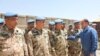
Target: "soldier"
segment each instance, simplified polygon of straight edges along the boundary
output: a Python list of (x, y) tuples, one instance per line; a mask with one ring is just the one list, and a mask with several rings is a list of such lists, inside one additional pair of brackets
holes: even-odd
[(28, 56), (27, 53), (26, 45), (25, 44), (24, 35), (22, 31), (18, 28), (16, 27), (18, 18), (17, 14), (10, 13), (6, 13), (5, 16), (5, 26), (4, 24), (0, 30), (0, 56)]
[(29, 30), (30, 32), (34, 27), (34, 20), (32, 19), (28, 19), (27, 22), (27, 28), (25, 30), (25, 35), (24, 33), (25, 39), (25, 41), (27, 45), (28, 51), (28, 56), (33, 56), (33, 50), (32, 39), (29, 35), (28, 32), (29, 34)]
[(50, 56), (49, 49), (49, 40), (48, 31), (43, 28), (44, 26), (45, 19), (43, 18), (41, 18), (37, 17), (36, 20), (36, 25), (35, 29), (34, 29), (29, 33), (32, 33), (31, 37), (32, 37), (33, 51), (34, 56)]
[(69, 25), (68, 32), (67, 31), (68, 36), (72, 35), (73, 33), (73, 25)]
[(92, 23), (91, 27), (92, 26), (95, 30), (97, 25), (95, 24), (97, 23)]
[(27, 28), (25, 29), (26, 33), (27, 33), (33, 29), (34, 27), (34, 22), (36, 22), (32, 19), (28, 19), (27, 22)]
[(65, 28), (65, 24), (67, 23), (63, 22), (62, 23), (62, 30), (66, 29)]
[(62, 29), (66, 37), (67, 35), (67, 30), (65, 25), (67, 24), (64, 22), (62, 22)]
[[(68, 40), (69, 49), (68, 47), (69, 53), (68, 52), (69, 56), (80, 56), (81, 49), (81, 45), (79, 39), (75, 40)], [(79, 33), (80, 31), (80, 26), (79, 22), (75, 22), (74, 25), (74, 29), (71, 33), (70, 31), (70, 36), (73, 35), (75, 35)]]
[(55, 51), (57, 56), (68, 56), (68, 51), (66, 47), (67, 45), (65, 39), (65, 35), (63, 31), (62, 30), (62, 20), (58, 19), (56, 20), (55, 21), (55, 39), (56, 37), (55, 46)]
[(0, 18), (0, 29), (4, 24), (4, 19)]
[(54, 31), (55, 29), (55, 22), (54, 21), (50, 21), (49, 24), (49, 30)]
[(50, 45), (50, 52), (52, 56), (57, 56), (55, 52), (54, 46), (55, 44), (56, 39), (55, 38), (55, 22), (54, 21), (50, 21), (49, 24), (49, 33), (48, 31)]

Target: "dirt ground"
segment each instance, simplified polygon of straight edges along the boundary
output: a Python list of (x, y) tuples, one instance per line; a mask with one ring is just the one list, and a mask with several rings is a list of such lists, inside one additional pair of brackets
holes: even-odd
[(97, 56), (100, 56), (100, 41), (98, 44), (98, 48), (97, 53), (96, 51)]

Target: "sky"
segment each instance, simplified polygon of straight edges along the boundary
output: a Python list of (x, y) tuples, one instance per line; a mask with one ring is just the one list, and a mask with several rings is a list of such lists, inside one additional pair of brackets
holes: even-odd
[(50, 17), (65, 18), (69, 19), (80, 20), (81, 20), (85, 18), (90, 20), (88, 21), (92, 21), (98, 18), (100, 18), (100, 0), (0, 0), (0, 12), (2, 13), (11, 12), (23, 15), (28, 15), (39, 16)]

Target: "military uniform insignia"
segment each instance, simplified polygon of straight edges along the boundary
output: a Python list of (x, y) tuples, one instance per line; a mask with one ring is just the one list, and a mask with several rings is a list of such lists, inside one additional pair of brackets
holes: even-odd
[(21, 33), (17, 30), (16, 29), (14, 34), (17, 35), (22, 35), (22, 33)]

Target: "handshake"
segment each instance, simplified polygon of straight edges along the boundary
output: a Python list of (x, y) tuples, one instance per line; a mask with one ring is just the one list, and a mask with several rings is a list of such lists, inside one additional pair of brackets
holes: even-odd
[(71, 40), (74, 41), (75, 40), (75, 36), (71, 35), (72, 36), (68, 36), (67, 40)]

